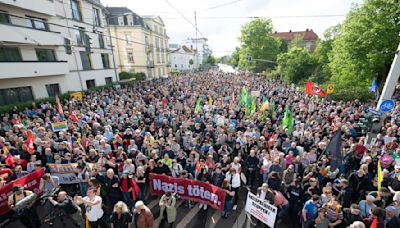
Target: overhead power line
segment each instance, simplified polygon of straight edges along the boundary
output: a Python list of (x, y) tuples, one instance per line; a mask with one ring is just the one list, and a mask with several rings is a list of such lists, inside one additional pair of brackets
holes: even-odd
[[(196, 18), (199, 19), (247, 19), (266, 18), (266, 19), (273, 18), (314, 18), (333, 17), (342, 17), (347, 16), (344, 14), (335, 14), (331, 15), (292, 15), (272, 16), (218, 16), (200, 17)], [(176, 17), (163, 17), (163, 19), (180, 19), (182, 18)]]
[(244, 0), (237, 0), (229, 2), (222, 4), (218, 5), (208, 8), (201, 10), (200, 12), (212, 10), (218, 8), (229, 5), (234, 4), (238, 2), (242, 1)]
[(189, 23), (191, 24), (202, 37), (202, 38), (206, 38), (205, 37), (200, 31), (195, 24), (194, 24), (182, 13), (167, 0), (165, 0), (166, 3), (178, 13)]

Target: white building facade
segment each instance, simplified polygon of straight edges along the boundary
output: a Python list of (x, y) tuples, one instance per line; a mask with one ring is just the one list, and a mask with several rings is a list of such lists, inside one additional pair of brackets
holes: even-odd
[(114, 68), (112, 51), (106, 31), (102, 5), (99, 0), (0, 0), (0, 105), (22, 102), (50, 96), (71, 91), (80, 91), (107, 84), (117, 81), (117, 75)]
[(196, 54), (195, 50), (190, 49), (184, 45), (182, 45), (176, 49), (172, 50), (169, 54), (171, 65), (171, 69), (176, 72), (179, 71), (191, 71), (199, 68), (199, 64), (196, 60)]
[(196, 57), (198, 63), (201, 64), (202, 64), (204, 59), (206, 59), (210, 54), (211, 56), (211, 51), (207, 43), (208, 39), (206, 38), (187, 38), (186, 40), (182, 41), (182, 47), (183, 45), (191, 49), (196, 50), (197, 50), (197, 54), (198, 53)]

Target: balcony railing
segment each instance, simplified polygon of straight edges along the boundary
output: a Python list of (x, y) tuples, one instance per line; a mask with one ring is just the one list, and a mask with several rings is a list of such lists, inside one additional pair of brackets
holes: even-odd
[(0, 0), (0, 3), (4, 3), (10, 5), (24, 9), (28, 9), (31, 11), (37, 12), (42, 14), (54, 16), (56, 15), (56, 12), (54, 8), (54, 1), (52, 0), (31, 0), (27, 1), (7, 0)]
[(147, 67), (150, 68), (154, 68), (154, 61), (150, 60), (148, 60), (147, 63)]
[(35, 77), (68, 74), (69, 70), (67, 61), (39, 62), (41, 61), (18, 61), (16, 62), (0, 62), (0, 69), (2, 69), (0, 72), (0, 79), (14, 78)]

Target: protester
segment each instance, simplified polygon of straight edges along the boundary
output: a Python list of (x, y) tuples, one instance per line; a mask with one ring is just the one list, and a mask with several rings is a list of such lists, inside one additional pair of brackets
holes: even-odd
[(41, 227), (41, 223), (37, 214), (35, 208), (31, 207), (33, 206), (35, 201), (33, 201), (27, 205), (26, 205), (22, 208), (17, 209), (15, 208), (17, 204), (17, 203), (34, 194), (32, 191), (26, 190), (21, 186), (18, 185), (13, 187), (13, 194), (8, 197), (8, 206), (17, 213), (17, 215), (23, 225), (28, 228), (37, 228)]
[(159, 202), (160, 210), (160, 216), (162, 217), (162, 221), (164, 221), (168, 223), (171, 228), (173, 227), (173, 223), (175, 222), (177, 214), (177, 211), (175, 207), (176, 201), (175, 195), (170, 192), (166, 192), (161, 198)]
[(133, 212), (135, 217), (134, 220), (136, 223), (136, 227), (139, 228), (153, 228), (154, 222), (154, 218), (152, 213), (148, 207), (144, 205), (143, 201), (137, 201), (135, 204), (135, 208)]
[(124, 202), (120, 201), (114, 205), (114, 208), (113, 213), (112, 213), (110, 218), (111, 228), (131, 228), (132, 222), (132, 217), (128, 208), (128, 207)]
[(84, 204), (86, 211), (86, 215), (89, 222), (90, 227), (93, 228), (108, 228), (108, 226), (105, 221), (103, 217), (104, 216), (104, 212), (102, 208), (102, 199), (101, 197), (96, 195), (96, 190), (94, 189), (89, 189), (87, 193), (87, 196), (84, 197), (78, 196), (74, 198), (74, 202), (79, 205), (80, 204)]

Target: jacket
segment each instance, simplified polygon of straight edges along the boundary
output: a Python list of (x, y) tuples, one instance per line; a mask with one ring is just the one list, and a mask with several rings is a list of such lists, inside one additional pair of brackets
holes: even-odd
[(163, 213), (165, 209), (167, 214), (167, 219), (168, 223), (172, 223), (175, 222), (177, 214), (177, 210), (175, 206), (176, 204), (176, 198), (173, 196), (171, 196), (167, 204), (166, 195), (163, 195), (160, 200), (159, 202), (160, 210), (160, 216), (163, 216)]
[(153, 228), (154, 222), (153, 214), (152, 213), (149, 208), (145, 207), (137, 217), (136, 224), (137, 226), (135, 227), (140, 228)]

